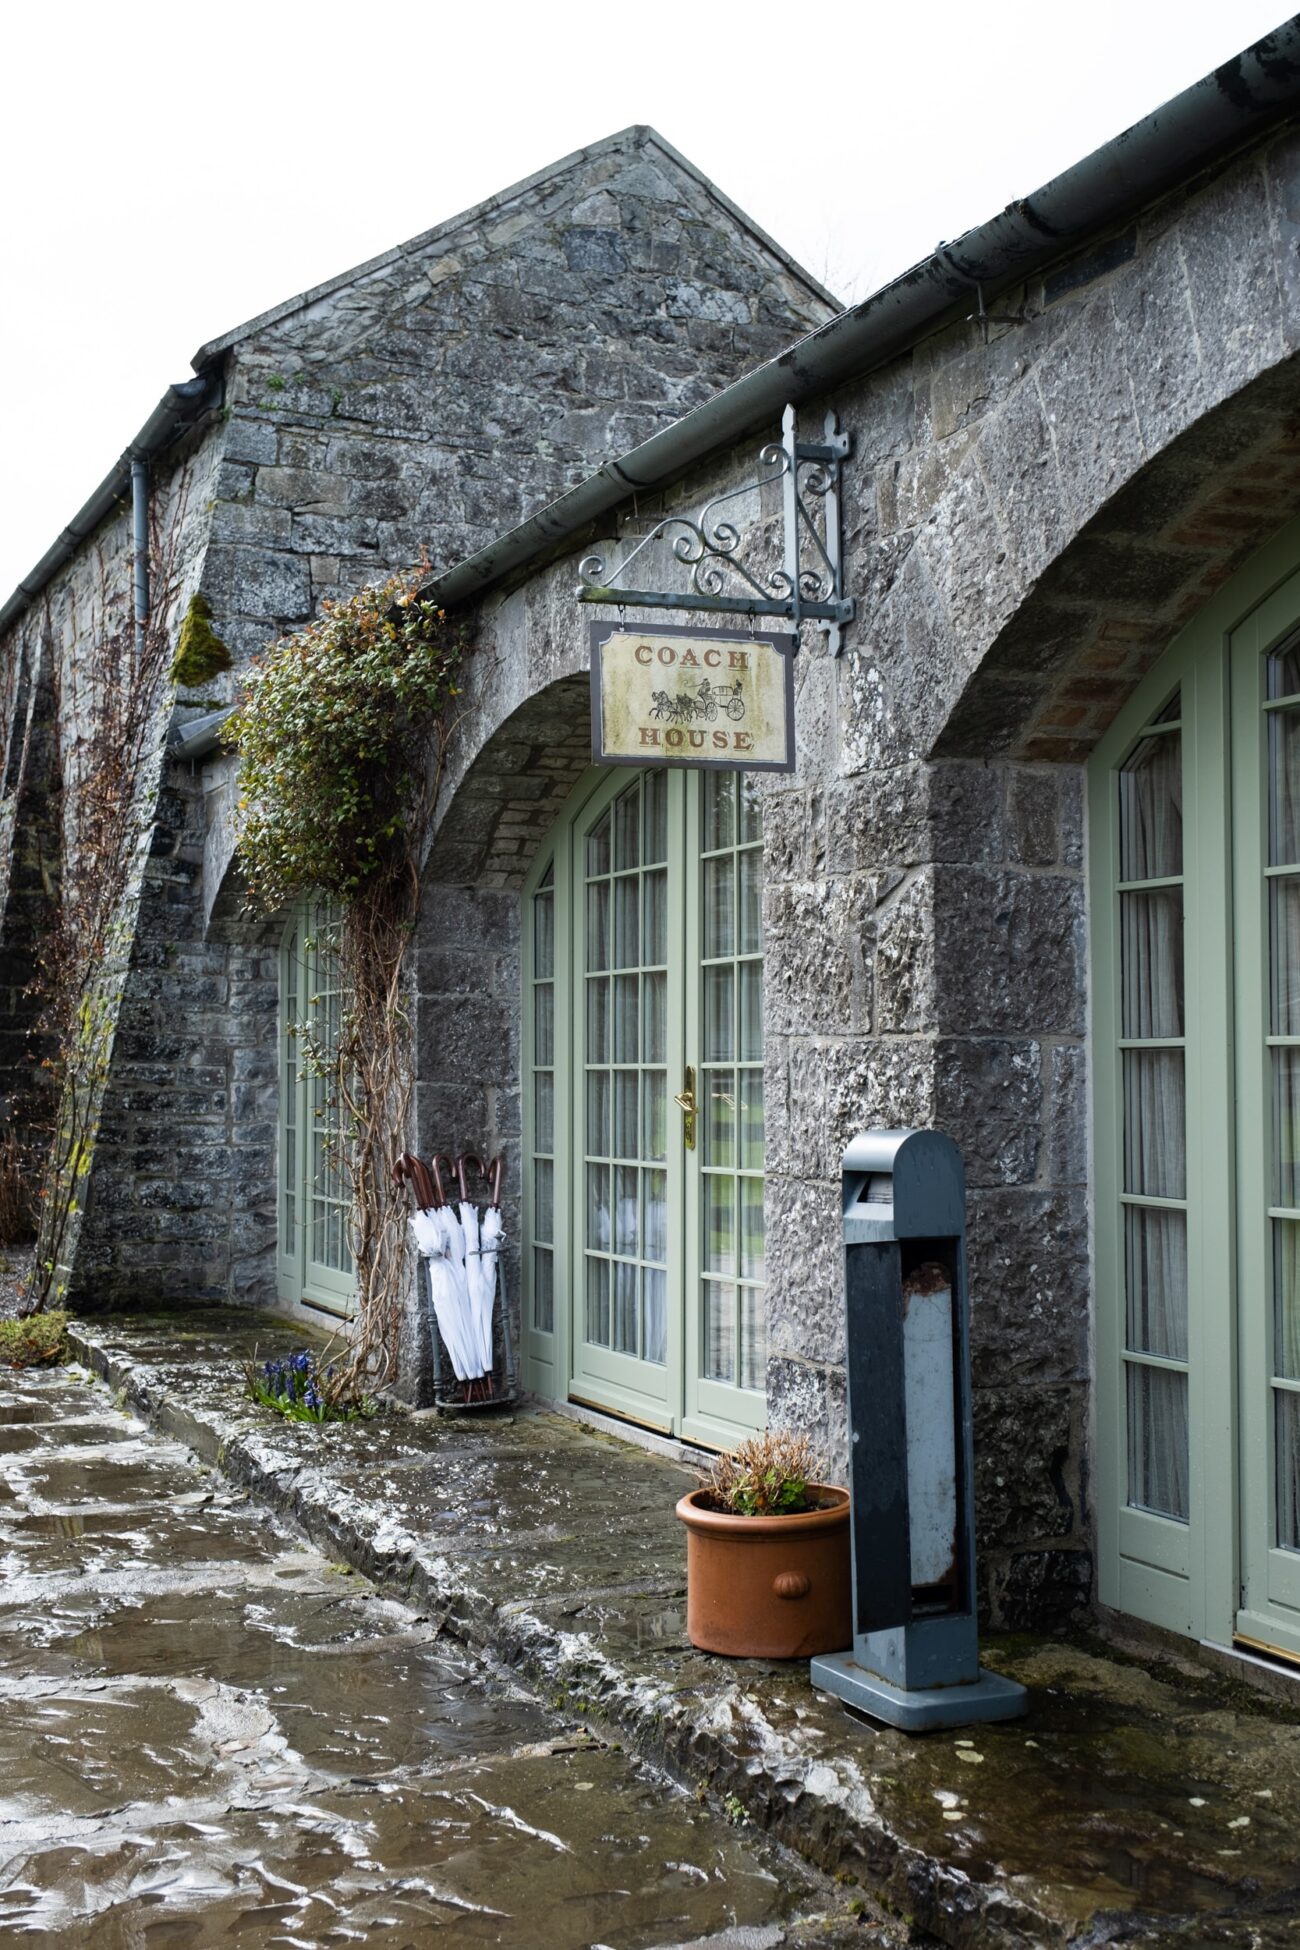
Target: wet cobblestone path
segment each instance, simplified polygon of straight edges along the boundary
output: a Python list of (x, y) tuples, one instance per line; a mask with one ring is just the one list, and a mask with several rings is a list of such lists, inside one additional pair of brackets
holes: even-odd
[(798, 1864), (438, 1642), (433, 1625), (324, 1560), (73, 1371), (0, 1378), (0, 1942), (138, 1950), (217, 1945), (508, 1945), (514, 1950), (636, 1950), (717, 1935), (742, 1950), (889, 1940), (872, 1927), (826, 1921), (829, 1888)]

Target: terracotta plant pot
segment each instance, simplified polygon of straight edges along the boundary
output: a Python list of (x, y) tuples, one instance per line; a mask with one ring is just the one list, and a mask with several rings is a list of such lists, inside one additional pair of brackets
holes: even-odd
[(848, 1649), (852, 1643), (849, 1499), (847, 1490), (812, 1484), (813, 1495), (828, 1506), (793, 1515), (746, 1517), (704, 1507), (708, 1491), (696, 1490), (679, 1499), (675, 1512), (687, 1528), (687, 1632), (696, 1648), (736, 1657), (801, 1658)]

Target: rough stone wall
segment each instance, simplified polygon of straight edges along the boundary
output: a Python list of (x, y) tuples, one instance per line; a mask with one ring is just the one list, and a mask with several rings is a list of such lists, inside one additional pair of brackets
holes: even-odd
[[(225, 364), (226, 416), (200, 449), (186, 547), (236, 667), (179, 696), (195, 712), (228, 700), (246, 658), (314, 612), (321, 601), (422, 556), (445, 561), (482, 543), (831, 313), (824, 295), (647, 130), (631, 130), (419, 239), (211, 349)], [(159, 784), (136, 933), (72, 1289), (84, 1302), (223, 1297), (274, 1302), (276, 965), (268, 932), (240, 925), (229, 870), (234, 766), (214, 767), (215, 792), (205, 795), (186, 767), (169, 762)], [(126, 600), (124, 513), (79, 553), (16, 632), (34, 647), (48, 605), (50, 668), (61, 680), (62, 746), (75, 768), (77, 685), (66, 680), (94, 649), (100, 556), (114, 565), (112, 597)], [(0, 1038), (24, 1044), (26, 964), (15, 932), (11, 963), (0, 962)]]
[[(1299, 506), (1300, 310), (1291, 211), (1300, 207), (1300, 136), (1287, 131), (996, 306), (1026, 315), (1020, 326), (948, 325), (899, 359), (804, 410), (810, 424), (832, 403), (855, 438), (846, 474), (848, 584), (860, 607), (840, 663), (826, 660), (812, 631), (797, 668), (798, 769), (764, 783), (770, 1416), (808, 1428), (843, 1465), (845, 1436), (838, 1171), (844, 1141), (862, 1127), (932, 1123), (953, 1133), (967, 1156), (983, 1610), (994, 1622), (1050, 1625), (1086, 1606), (1090, 1591), (1086, 968), (1082, 761), (1137, 679), (1206, 596)], [(572, 603), (573, 558), (482, 604), (463, 753), (448, 783), (448, 833), (461, 830), (458, 793), (476, 802), (483, 860), (514, 844), (518, 886), (534, 847), (533, 816), (504, 779), (495, 823), (476, 757), (507, 745), (526, 704), (586, 666), (585, 614)], [(686, 512), (752, 474), (759, 437), (663, 501)], [(755, 497), (750, 540), (771, 550), (770, 511)], [(451, 1074), (425, 1071), (427, 1085), (451, 1088)]]
[(625, 451), (831, 315), (834, 306), (648, 129), (631, 129), (408, 244), (283, 318), (272, 313), (227, 353), (228, 428), (204, 584), (222, 635), (239, 657), (258, 651), (268, 637), (314, 613), (321, 601), (427, 556), (436, 567), (459, 559), (555, 498), (607, 458)]
[[(62, 893), (86, 869), (79, 853), (84, 785), (96, 752), (96, 721), (107, 687), (125, 682), (131, 658), (129, 511), (122, 504), (81, 548), (16, 624), (1, 647), (11, 697), (5, 796), (13, 808), (0, 935), (0, 1055), (4, 1091), (44, 1148), (52, 1105), (42, 1092), (33, 1099), (33, 1025), (38, 1005), (29, 988)], [(190, 436), (156, 471), (151, 490), (151, 523), (155, 553), (152, 628), (168, 643), (200, 575), (207, 536), (207, 509), (220, 443), (219, 430), (211, 424)], [(126, 871), (113, 942), (97, 978), (115, 1045), (122, 994), (128, 978), (136, 922), (148, 872), (150, 840), (172, 698), (164, 654), (163, 675), (152, 700), (142, 768), (134, 783), (136, 840)], [(59, 1284), (72, 1300), (85, 1298), (75, 1264), (96, 1196), (88, 1184), (69, 1220), (60, 1257)], [(114, 1209), (125, 1194), (106, 1153), (96, 1164), (100, 1210)], [(143, 1254), (150, 1242), (150, 1216), (137, 1211), (128, 1188), (123, 1223), (135, 1226)]]

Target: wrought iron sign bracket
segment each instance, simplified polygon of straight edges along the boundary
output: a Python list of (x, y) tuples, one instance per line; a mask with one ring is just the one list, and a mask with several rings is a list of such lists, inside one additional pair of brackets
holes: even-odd
[[(780, 618), (795, 625), (812, 620), (824, 630), (829, 655), (841, 654), (843, 626), (855, 616), (855, 601), (844, 594), (841, 495), (841, 465), (851, 450), (851, 436), (840, 429), (837, 415), (829, 410), (820, 442), (798, 440), (795, 407), (784, 409), (782, 441), (766, 444), (759, 453), (759, 480), (713, 498), (695, 520), (683, 515), (666, 516), (655, 525), (611, 573), (602, 555), (587, 556), (579, 565), (578, 601), (585, 603), (705, 612), (717, 615)], [(728, 504), (777, 479), (783, 488), (784, 566), (770, 570), (744, 560), (741, 528), (720, 513)], [(624, 579), (643, 552), (662, 540), (669, 542), (675, 559), (692, 570), (688, 587), (679, 591), (647, 591), (628, 586)]]

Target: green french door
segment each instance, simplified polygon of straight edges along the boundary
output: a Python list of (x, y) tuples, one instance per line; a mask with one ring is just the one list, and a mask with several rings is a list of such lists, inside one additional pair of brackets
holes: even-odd
[(741, 774), (618, 770), (588, 775), (545, 846), (524, 894), (526, 1126), (524, 1352), (530, 1384), (540, 1393), (583, 1401), (662, 1431), (719, 1446), (763, 1424), (766, 1359), (762, 1156), (761, 835), (756, 801)]
[(305, 904), (296, 911), (284, 932), (279, 959), (279, 1102), (277, 1288), (281, 1299), (344, 1318), (350, 1312), (355, 1286), (350, 1240), (347, 1189), (339, 1154), (340, 1112), (322, 1065), (310, 1059), (308, 1045), (313, 1044), (327, 1064), (338, 1041), (342, 1003), (337, 961), (330, 944), (336, 917), (327, 909)]
[(1300, 570), (1300, 525), (1293, 524), (1231, 581), (1179, 637), (1098, 747), (1091, 778), (1097, 1312), (1096, 1363), (1101, 1597), (1105, 1602), (1170, 1628), (1225, 1644), (1235, 1640), (1300, 1659)]

